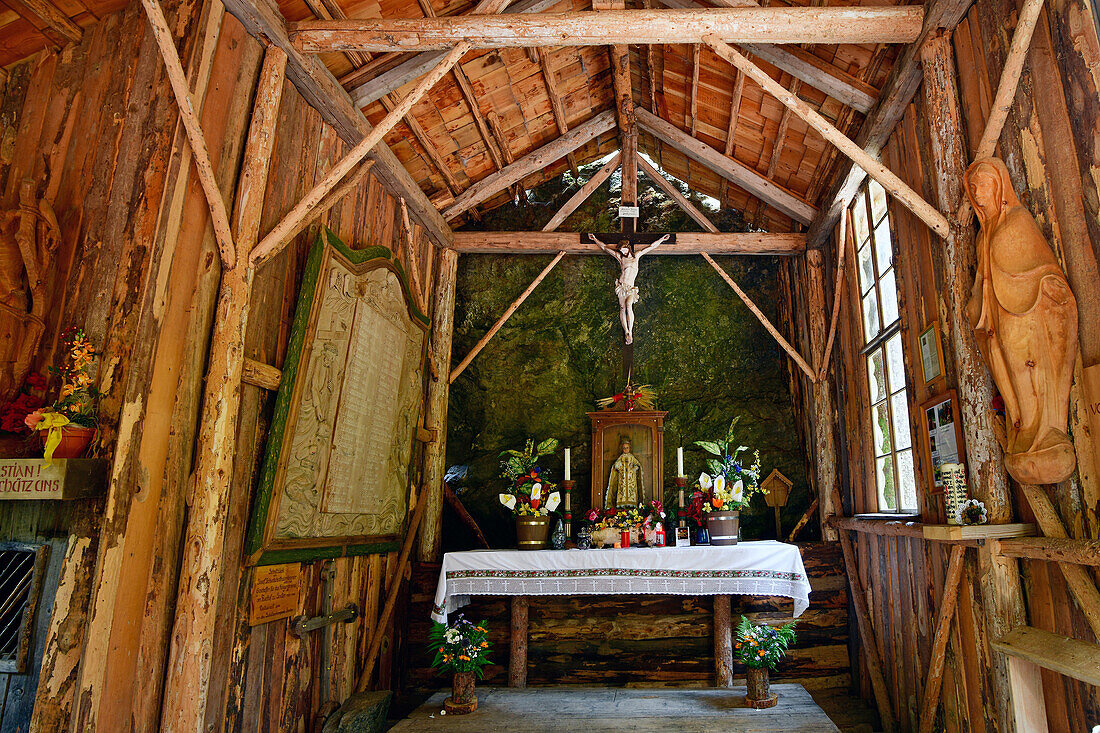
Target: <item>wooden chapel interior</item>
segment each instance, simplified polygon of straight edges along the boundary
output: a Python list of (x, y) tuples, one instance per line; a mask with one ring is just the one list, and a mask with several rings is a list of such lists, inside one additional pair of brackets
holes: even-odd
[[(781, 344), (800, 434), (811, 462), (813, 506), (799, 524), (818, 523), (822, 541), (802, 544), (815, 592), (785, 676), (813, 690), (849, 690), (876, 708), (882, 730), (1085, 730), (1100, 723), (1100, 471), (1083, 372), (1100, 362), (1100, 298), (1095, 298), (1100, 246), (1100, 48), (1097, 7), (1086, 0), (935, 0), (912, 5), (783, 0), (304, 0), (1, 0), (0, 5), (0, 197), (13, 210), (24, 178), (58, 213), (63, 237), (53, 261), (47, 335), (79, 322), (102, 347), (99, 455), (112, 459), (104, 498), (88, 502), (3, 501), (2, 539), (49, 544), (51, 601), (38, 609), (29, 674), (0, 674), (0, 728), (20, 724), (32, 730), (310, 729), (357, 689), (415, 690), (434, 684), (420, 654), (441, 547), (448, 387), (500, 325), (470, 355), (451, 353), (455, 284), (463, 253), (532, 254), (549, 265), (504, 315), (506, 319), (562, 257), (600, 253), (560, 227), (593, 191), (621, 169), (623, 204), (637, 203), (637, 175), (646, 176), (685, 208), (702, 232), (683, 232), (659, 254), (703, 255), (732, 287), (731, 303), (745, 318), (764, 317), (713, 255), (779, 257), (779, 319), (766, 325)], [(306, 562), (300, 576), (300, 613), (315, 615), (355, 601), (361, 614), (321, 636), (298, 637), (285, 619), (251, 627), (246, 620), (254, 568), (245, 563), (244, 538), (306, 253), (321, 223), (352, 247), (388, 246), (410, 277), (414, 299), (433, 319), (408, 526), (414, 547)], [(1062, 485), (1028, 487), (1006, 479), (990, 406), (993, 391), (963, 315), (974, 265), (973, 224), (963, 203), (962, 173), (973, 159), (1003, 157), (1016, 187), (1065, 269), (1080, 306), (1079, 354), (1070, 425), (1079, 470)], [(914, 443), (921, 405), (952, 390), (960, 397), (967, 468), (996, 525), (1034, 525), (1031, 537), (967, 539), (946, 531), (943, 498), (927, 492), (930, 461), (914, 451), (918, 521), (854, 518), (878, 510), (857, 254), (849, 211), (869, 176), (886, 191)], [(655, 681), (664, 684), (713, 684), (709, 599), (688, 608), (657, 604), (635, 630), (686, 650)], [(606, 162), (539, 232), (478, 232), (480, 216), (546, 181), (598, 160)], [(526, 681), (630, 682), (630, 645), (622, 666), (568, 666), (553, 649), (571, 631), (547, 618)], [(743, 215), (752, 231), (723, 234), (665, 175)], [(941, 333), (944, 374), (926, 384), (917, 340), (931, 324)], [(500, 600), (487, 605), (506, 658), (509, 608)], [(736, 611), (778, 620), (777, 605), (747, 600)], [(35, 368), (55, 366), (58, 354), (43, 346)], [(630, 615), (610, 599), (603, 612)]]

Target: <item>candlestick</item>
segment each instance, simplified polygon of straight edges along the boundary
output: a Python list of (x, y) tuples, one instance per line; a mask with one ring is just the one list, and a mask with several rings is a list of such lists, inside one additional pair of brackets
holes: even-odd
[(564, 450), (564, 473), (563, 480), (568, 481), (571, 479), (571, 449), (567, 447)]
[(575, 484), (572, 480), (567, 479), (562, 481), (562, 488), (564, 495), (563, 524), (567, 539), (572, 537), (571, 526), (571, 492)]
[(678, 488), (678, 502), (679, 506), (677, 514), (679, 527), (686, 527), (686, 519), (687, 515), (685, 505), (685, 499), (684, 488), (686, 484), (686, 478), (682, 476), (674, 477), (674, 483)]
[(684, 476), (683, 459), (683, 449), (681, 445), (677, 450), (677, 477)]

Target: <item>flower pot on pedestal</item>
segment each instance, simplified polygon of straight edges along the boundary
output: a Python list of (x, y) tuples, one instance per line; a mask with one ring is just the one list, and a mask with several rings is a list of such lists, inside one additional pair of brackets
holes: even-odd
[(52, 457), (57, 459), (78, 458), (83, 456), (96, 432), (96, 428), (67, 425), (61, 428), (61, 441), (54, 451)]
[(546, 548), (550, 529), (550, 520), (548, 516), (521, 515), (516, 517), (517, 545), (519, 550), (540, 550)]
[(710, 536), (710, 544), (717, 546), (737, 545), (739, 532), (739, 511), (715, 511), (707, 514), (707, 525)]
[(769, 668), (765, 667), (756, 668), (750, 666), (747, 670), (747, 688), (746, 703), (749, 707), (757, 709), (769, 708), (777, 705), (778, 695), (770, 692)]
[(452, 684), (452, 696), (444, 700), (444, 709), (450, 714), (463, 714), (470, 713), (476, 710), (478, 705), (478, 700), (475, 693), (475, 673), (471, 671), (454, 673)]

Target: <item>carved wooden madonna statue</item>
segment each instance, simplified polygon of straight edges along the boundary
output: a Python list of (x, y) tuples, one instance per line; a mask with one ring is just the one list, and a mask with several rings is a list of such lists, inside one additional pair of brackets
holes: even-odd
[(991, 158), (974, 161), (964, 176), (965, 191), (982, 225), (977, 244), (977, 271), (967, 311), (978, 345), (1005, 403), (1007, 436), (1005, 467), (1016, 480), (1030, 484), (1056, 483), (1068, 478), (1075, 468), (1075, 453), (1066, 433), (1069, 397), (1077, 348), (1078, 317), (1075, 298), (1059, 263), (1028, 210), (1022, 206), (1011, 185), (1008, 171), (1001, 159)]

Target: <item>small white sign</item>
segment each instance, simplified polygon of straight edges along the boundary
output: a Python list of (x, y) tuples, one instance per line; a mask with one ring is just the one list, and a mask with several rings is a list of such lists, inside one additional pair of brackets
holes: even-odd
[(619, 218), (639, 218), (639, 206), (619, 206)]
[(0, 499), (62, 499), (65, 473), (65, 461), (58, 459), (47, 465), (43, 459), (7, 459), (0, 462)]

